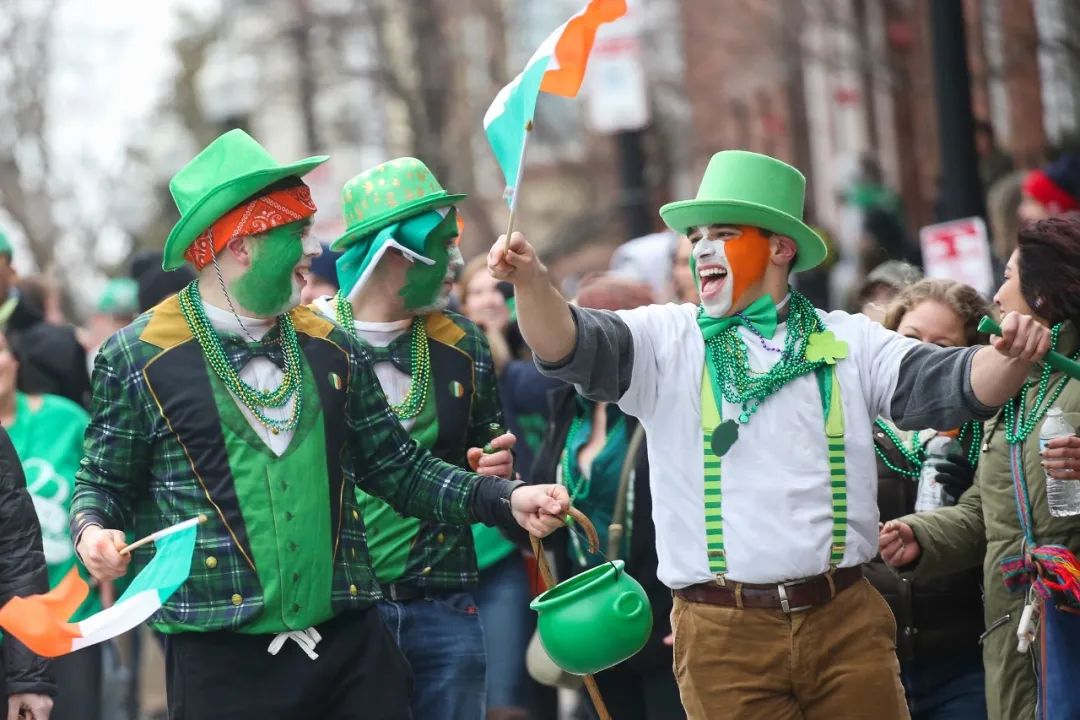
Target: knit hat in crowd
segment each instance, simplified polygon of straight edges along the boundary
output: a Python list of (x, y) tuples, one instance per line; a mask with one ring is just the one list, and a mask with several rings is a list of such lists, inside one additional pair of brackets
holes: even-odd
[(1080, 155), (1072, 154), (1064, 154), (1043, 168), (1030, 171), (1025, 178), (1023, 184), (1023, 192), (1047, 207), (1053, 215), (1069, 211), (1080, 210)]

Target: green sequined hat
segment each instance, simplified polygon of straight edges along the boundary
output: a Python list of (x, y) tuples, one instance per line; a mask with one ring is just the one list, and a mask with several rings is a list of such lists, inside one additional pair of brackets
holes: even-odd
[(805, 195), (805, 177), (795, 168), (772, 157), (745, 151), (724, 151), (715, 154), (710, 160), (695, 199), (669, 203), (660, 208), (661, 219), (673, 230), (683, 235), (692, 227), (715, 224), (748, 225), (789, 237), (797, 244), (797, 255), (791, 271), (807, 270), (817, 266), (826, 258), (827, 248), (821, 237), (802, 221)]
[(402, 157), (383, 163), (356, 176), (346, 183), (342, 191), (342, 203), (344, 218), (347, 228), (344, 234), (331, 244), (333, 250), (342, 251), (365, 237), (389, 225), (410, 218), (430, 209), (451, 206), (466, 198), (466, 194), (449, 194), (423, 162), (411, 157)]

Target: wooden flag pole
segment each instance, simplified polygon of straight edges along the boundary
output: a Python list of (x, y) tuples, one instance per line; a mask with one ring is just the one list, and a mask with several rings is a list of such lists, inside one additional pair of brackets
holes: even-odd
[(201, 514), (196, 517), (157, 531), (126, 546), (119, 551), (120, 554), (128, 554), (133, 550), (137, 548), (166, 536), (176, 533), (194, 525), (204, 523), (208, 520), (206, 514)]
[(526, 122), (525, 133), (519, 158), (519, 163), (510, 200), (510, 211), (507, 228), (505, 235), (506, 240), (503, 245), (502, 257), (505, 259), (509, 241), (514, 228), (524, 171), (526, 154), (526, 150), (530, 136), (534, 126), (532, 119)]

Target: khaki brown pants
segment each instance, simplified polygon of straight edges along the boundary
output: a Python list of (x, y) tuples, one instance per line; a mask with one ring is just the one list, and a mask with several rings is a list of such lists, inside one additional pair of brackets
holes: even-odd
[(885, 601), (865, 579), (840, 592), (830, 603), (790, 615), (777, 610), (731, 608), (676, 599), (671, 617), (674, 630), (674, 668), (688, 720), (835, 720), (846, 719), (889, 720), (909, 718), (895, 651), (895, 621)]

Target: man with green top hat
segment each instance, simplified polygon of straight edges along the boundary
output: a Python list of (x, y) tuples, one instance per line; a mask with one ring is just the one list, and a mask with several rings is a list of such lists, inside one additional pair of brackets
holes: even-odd
[[(343, 253), (337, 263), (340, 292), (315, 302), (316, 308), (351, 332), (372, 357), (374, 370), (397, 418), (417, 443), (451, 464), (493, 475), (512, 477), (514, 435), (502, 433), (503, 416), (491, 355), (484, 333), (470, 320), (444, 309), (453, 279), (463, 265), (457, 244), (459, 232), (455, 204), (466, 196), (448, 194), (423, 162), (409, 157), (389, 161), (351, 178), (341, 192), (347, 231), (331, 247)], [(477, 558), (470, 526), (402, 516), (383, 499), (358, 490), (373, 568), (383, 591), (382, 615), (413, 669), (414, 684), (411, 702), (413, 717), (428, 720), (478, 719), (485, 716), (485, 643), (476, 604), (469, 591), (478, 583)]]
[[(353, 490), (356, 486), (384, 498), (402, 513), (450, 523), (484, 522), (545, 533), (559, 524), (566, 497), (552, 486), (535, 493), (503, 479), (473, 475), (436, 459), (408, 437), (389, 410), (365, 351), (335, 324), (297, 303), (307, 267), (320, 248), (308, 231), (315, 208), (302, 176), (327, 159), (320, 156), (281, 166), (253, 139), (237, 129), (216, 139), (173, 178), (169, 186), (182, 216), (165, 242), (164, 269), (193, 264), (198, 278), (106, 341), (95, 362), (93, 403), (69, 521), (78, 554), (95, 577), (107, 581), (127, 572), (130, 557), (117, 552), (124, 542), (201, 514), (209, 520), (200, 526), (190, 577), (153, 618), (152, 625), (166, 636), (170, 717), (184, 719), (409, 718), (410, 671), (373, 605), (382, 597), (368, 557), (363, 518)], [(133, 569), (141, 569), (155, 553), (152, 544), (134, 551)]]
[(805, 181), (800, 172), (775, 158), (730, 150), (712, 156), (696, 199), (667, 204), (660, 211), (665, 223), (693, 243), (690, 263), (702, 304), (651, 306), (616, 313), (571, 308), (550, 283), (544, 266), (521, 233), (499, 240), (488, 255), (492, 273), (515, 283), (520, 327), (543, 372), (575, 384), (590, 399), (614, 402), (646, 427), (660, 578), (674, 593), (673, 625), (676, 676), (689, 718), (900, 718), (908, 716), (894, 651), (894, 623), (886, 603), (862, 577), (860, 566), (876, 554), (878, 527), (872, 421), (881, 414), (903, 427), (953, 427), (972, 417), (988, 417), (1020, 387), (1028, 370), (1048, 349), (1049, 334), (1029, 317), (1009, 313), (992, 347), (944, 349), (903, 338), (858, 315), (819, 311), (789, 285), (789, 273), (812, 268), (825, 258), (825, 244), (802, 220)]

